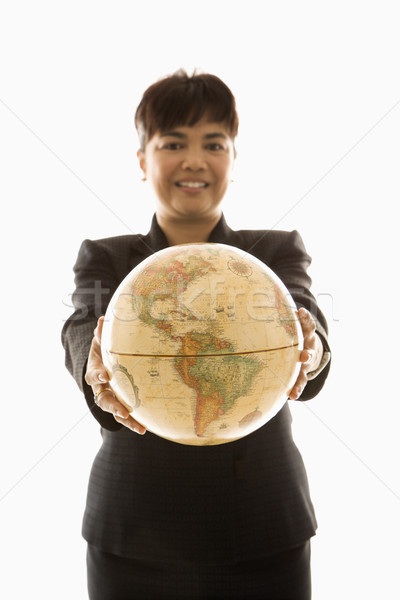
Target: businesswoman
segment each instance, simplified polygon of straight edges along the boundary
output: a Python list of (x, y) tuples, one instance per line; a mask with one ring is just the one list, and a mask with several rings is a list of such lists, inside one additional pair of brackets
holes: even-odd
[(167, 246), (193, 242), (220, 242), (246, 250), (267, 264), (282, 279), (296, 303), (305, 341), (300, 357), (301, 369), (289, 399), (304, 401), (319, 393), (328, 373), (330, 361), (326, 322), (312, 294), (307, 269), (311, 260), (298, 233), (270, 230), (232, 230), (226, 222), (220, 206), (232, 178), (238, 122), (234, 95), (216, 75), (179, 72), (155, 82), (145, 92), (136, 112), (135, 122), (139, 138), (138, 160), (144, 176), (154, 193), (155, 211), (149, 233), (83, 241), (74, 269), (76, 289), (73, 297), (76, 309), (62, 330), (67, 366), (83, 392), (91, 412), (101, 426), (102, 442), (91, 472), (82, 534), (87, 541), (88, 588), (90, 600), (155, 599), (232, 599), (305, 600), (311, 598), (310, 541), (317, 526), (303, 462), (292, 436), (288, 402), (269, 423), (241, 440), (218, 446), (198, 447), (175, 444), (146, 431), (113, 395), (101, 360), (100, 345), (104, 311), (117, 286), (128, 273), (147, 256)]

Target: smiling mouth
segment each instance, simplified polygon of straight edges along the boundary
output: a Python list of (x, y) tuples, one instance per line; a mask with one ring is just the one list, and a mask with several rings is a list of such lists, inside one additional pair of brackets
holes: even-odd
[(205, 182), (196, 182), (190, 181), (184, 182), (177, 182), (176, 185), (178, 187), (190, 188), (195, 189), (201, 189), (207, 187), (208, 187), (209, 184)]

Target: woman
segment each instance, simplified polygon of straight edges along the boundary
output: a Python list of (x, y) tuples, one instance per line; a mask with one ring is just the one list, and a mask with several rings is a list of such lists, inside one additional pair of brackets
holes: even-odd
[(67, 366), (85, 395), (89, 407), (102, 428), (103, 443), (92, 468), (82, 534), (88, 542), (88, 583), (90, 600), (189, 598), (256, 598), (304, 600), (310, 598), (310, 537), (315, 534), (316, 522), (303, 463), (292, 438), (290, 413), (287, 403), (271, 421), (242, 440), (218, 446), (182, 446), (148, 433), (113, 395), (99, 350), (105, 309), (120, 281), (147, 256), (170, 245), (193, 242), (220, 242), (246, 250), (267, 264), (283, 280), (296, 302), (305, 342), (300, 358), (301, 371), (290, 395), (290, 400), (313, 398), (322, 387), (330, 365), (326, 322), (309, 290), (311, 282), (306, 272), (310, 259), (297, 232), (267, 231), (233, 231), (226, 224), (220, 206), (230, 182), (234, 161), (238, 121), (233, 94), (219, 78), (206, 74), (189, 76), (182, 71), (153, 84), (144, 94), (135, 116), (140, 143), (138, 157), (141, 169), (155, 192), (156, 210), (148, 235), (130, 235), (82, 243), (75, 267), (76, 289), (74, 296), (76, 311), (64, 326), (63, 335)]

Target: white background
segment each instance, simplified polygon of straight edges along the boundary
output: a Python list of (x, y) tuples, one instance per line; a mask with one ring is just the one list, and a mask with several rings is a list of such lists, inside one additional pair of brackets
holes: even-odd
[(400, 111), (398, 3), (394, 1), (277, 2), (229, 1), (40, 1), (2, 1), (0, 16), (0, 125), (2, 302), (1, 325), (2, 378), (0, 512), (0, 597), (7, 599), (36, 598), (56, 600), (86, 598), (85, 543), (79, 536), (89, 470), (100, 443), (99, 426), (89, 415), (74, 381), (65, 369), (59, 331), (69, 314), (73, 280), (72, 268), (81, 240), (148, 230), (154, 204), (136, 163), (137, 140), (132, 116), (146, 86), (183, 66), (192, 72), (194, 66), (218, 75), (231, 87), (237, 98), (240, 123), (235, 179), (223, 208), (230, 227), (298, 229), (313, 260), (311, 271), (315, 292), (328, 319), (333, 357), (331, 374), (322, 393), (309, 403), (292, 405), (295, 437), (305, 459), (320, 531), (313, 542), (313, 583), (315, 600), (398, 598), (400, 480), (398, 467), (399, 371), (398, 238)]

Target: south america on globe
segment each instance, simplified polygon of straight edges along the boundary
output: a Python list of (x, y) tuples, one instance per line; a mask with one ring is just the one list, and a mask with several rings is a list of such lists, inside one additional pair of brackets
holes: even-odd
[(102, 358), (110, 377), (110, 384), (117, 397), (139, 422), (154, 434), (175, 442), (191, 445), (213, 445), (231, 442), (250, 434), (269, 421), (283, 407), (300, 371), (299, 355), (303, 347), (301, 328), (294, 311), (295, 305), (287, 289), (274, 272), (256, 258), (242, 250), (223, 244), (201, 243), (172, 246), (155, 253), (136, 266), (121, 283), (112, 298), (106, 312), (102, 336)]

